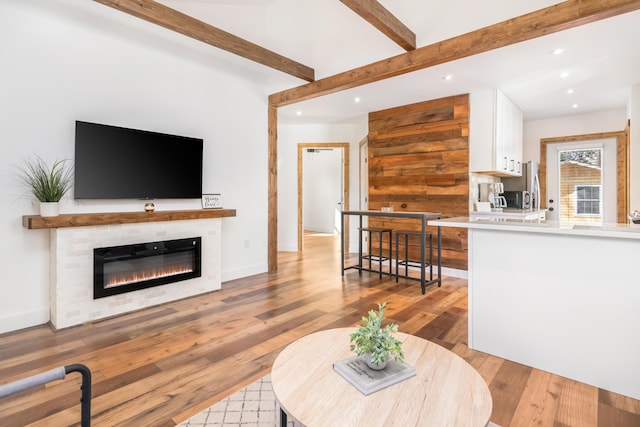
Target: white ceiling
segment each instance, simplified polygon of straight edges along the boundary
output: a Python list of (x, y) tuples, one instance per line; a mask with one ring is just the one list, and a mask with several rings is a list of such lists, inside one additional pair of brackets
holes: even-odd
[[(630, 87), (640, 82), (640, 50), (636, 44), (640, 37), (640, 10), (468, 58), (288, 106), (279, 109), (279, 123), (322, 123), (345, 122), (372, 111), (463, 93), (486, 87), (499, 87), (522, 109), (527, 120), (626, 108)], [(406, 52), (338, 0), (160, 0), (166, 5), (313, 68), (319, 79)], [(418, 47), (423, 46), (558, 3), (558, 0), (379, 0), (383, 5), (415, 33)], [(209, 46), (210, 55), (224, 64), (233, 63), (235, 72), (264, 85), (266, 94), (302, 85), (304, 81), (241, 58), (230, 58), (231, 54)], [(559, 57), (550, 54), (557, 47), (565, 50)], [(444, 75), (453, 75), (453, 80), (445, 81)], [(562, 72), (569, 72), (569, 77), (560, 78)]]

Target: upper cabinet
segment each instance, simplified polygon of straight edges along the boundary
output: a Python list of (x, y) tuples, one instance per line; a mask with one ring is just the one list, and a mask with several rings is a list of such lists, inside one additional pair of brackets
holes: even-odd
[(475, 92), (470, 94), (470, 156), (469, 163), (471, 172), (485, 173), (500, 176), (521, 176), (523, 141), (523, 115), (521, 110), (502, 92), (496, 89), (490, 89)]

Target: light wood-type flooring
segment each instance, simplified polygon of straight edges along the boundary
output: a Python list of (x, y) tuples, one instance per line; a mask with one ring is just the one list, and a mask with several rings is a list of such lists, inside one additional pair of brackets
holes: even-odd
[[(400, 330), (434, 341), (460, 355), (479, 371), (489, 385), (494, 400), (491, 421), (502, 426), (597, 427), (640, 427), (640, 401), (468, 349), (467, 344), (467, 280), (446, 277), (441, 288), (431, 287), (423, 296), (416, 281), (393, 280), (351, 270), (343, 279), (340, 273), (338, 241), (334, 236), (308, 234), (304, 253), (279, 253), (279, 271), (223, 283), (223, 290), (56, 332), (44, 325), (0, 336), (0, 382), (5, 383), (60, 366), (76, 363), (86, 364), (93, 373), (92, 426), (173, 426), (268, 373), (277, 354), (291, 341), (318, 330), (356, 325), (366, 311), (384, 301), (388, 302), (387, 317), (400, 325)], [(0, 426), (57, 426), (76, 425), (79, 421), (80, 375), (71, 373), (65, 379), (0, 400)]]

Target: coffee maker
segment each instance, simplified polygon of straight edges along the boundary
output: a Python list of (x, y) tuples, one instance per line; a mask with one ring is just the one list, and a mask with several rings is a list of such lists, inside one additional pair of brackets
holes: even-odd
[(502, 194), (504, 193), (504, 186), (501, 182), (494, 183), (483, 183), (479, 184), (479, 195), (478, 202), (489, 202), (493, 210), (500, 210), (507, 207), (507, 203), (505, 198)]

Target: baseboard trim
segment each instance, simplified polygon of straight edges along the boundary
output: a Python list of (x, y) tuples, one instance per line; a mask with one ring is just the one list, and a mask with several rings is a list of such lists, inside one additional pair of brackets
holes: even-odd
[(0, 334), (19, 330), (48, 323), (50, 320), (50, 312), (46, 309), (41, 310), (34, 310), (34, 311), (0, 318)]
[(253, 266), (232, 270), (223, 271), (221, 275), (222, 286), (224, 287), (224, 282), (247, 277), (267, 272), (268, 268), (267, 264), (259, 264)]

